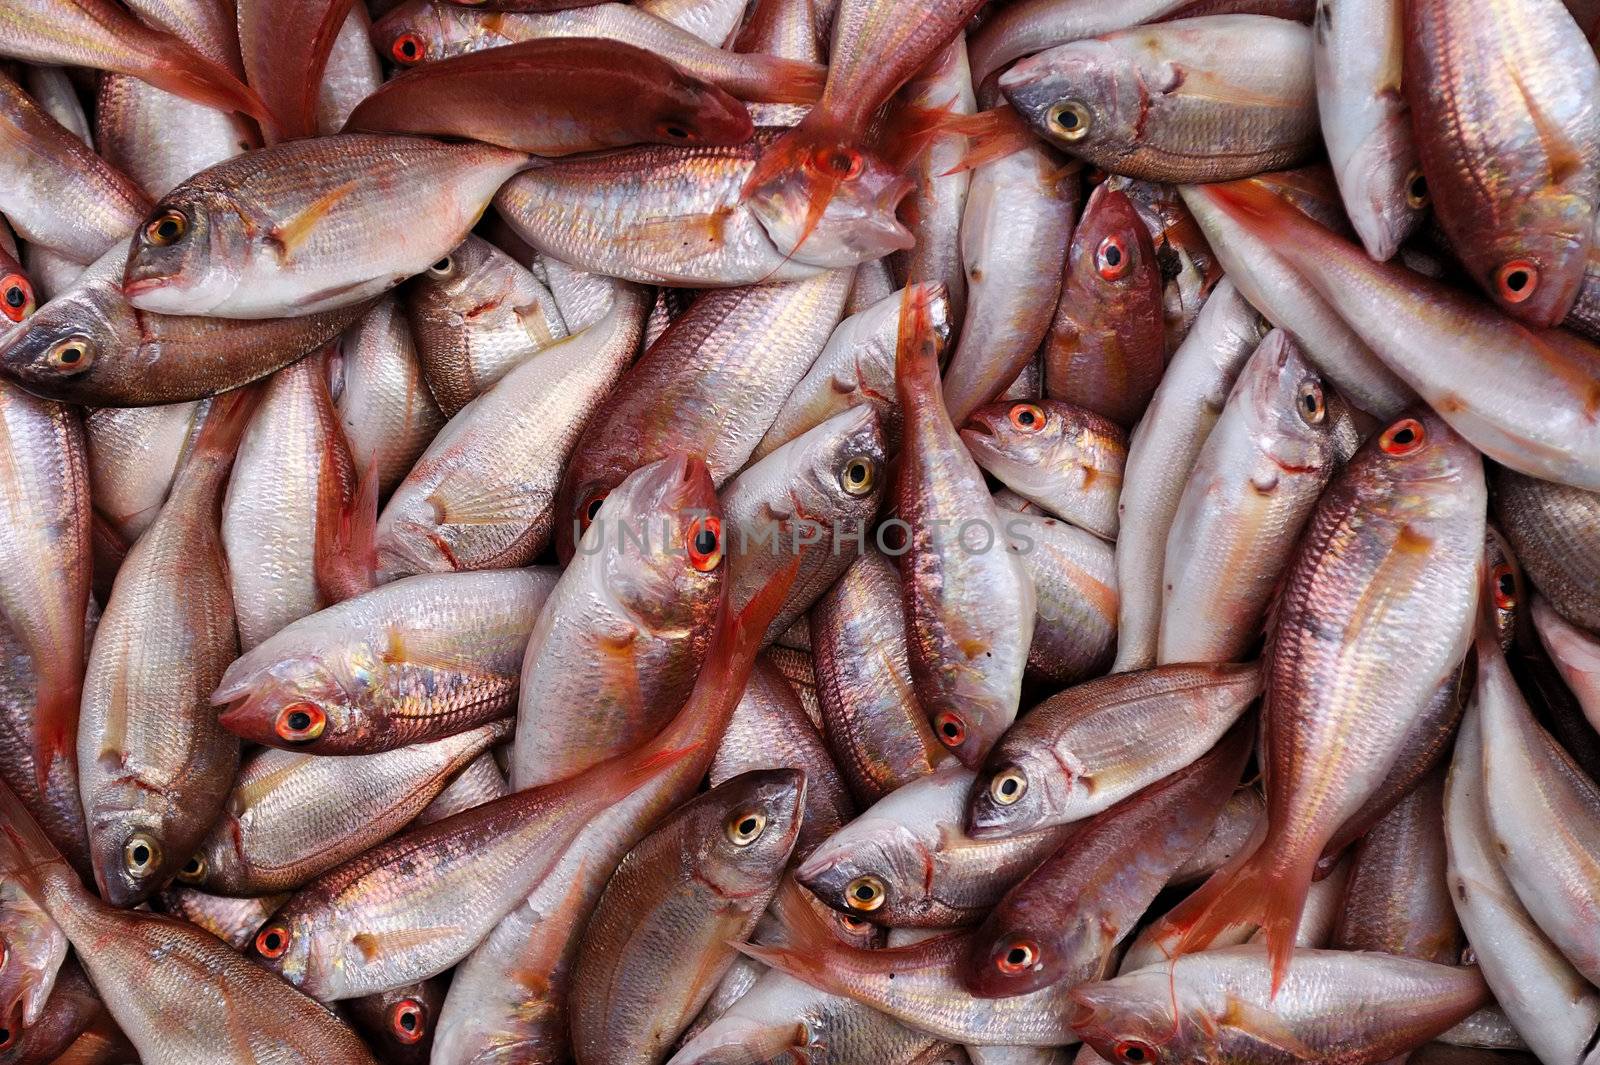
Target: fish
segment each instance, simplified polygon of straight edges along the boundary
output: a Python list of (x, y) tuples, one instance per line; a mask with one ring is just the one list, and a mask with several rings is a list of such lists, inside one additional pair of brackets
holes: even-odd
[(288, 898), (287, 892), (255, 897), (235, 898), (211, 894), (190, 886), (181, 880), (177, 880), (154, 896), (156, 909), (210, 932), (238, 951), (246, 951), (257, 930)]
[(754, 128), (744, 107), (726, 92), (681, 70), (663, 57), (620, 41), (581, 37), (531, 40), (482, 52), (466, 53), (405, 71), (360, 102), (345, 124), (345, 130), (466, 138), (547, 158), (647, 143), (676, 145), (737, 144), (751, 137)]
[(804, 774), (805, 786), (802, 821), (791, 856), (800, 861), (856, 815), (856, 805), (816, 725), (812, 722), (793, 686), (765, 652), (757, 661), (746, 689), (735, 709), (707, 776), (713, 788), (740, 775), (756, 771), (791, 769)]
[[(904, 419), (904, 448), (895, 488), (895, 502), (906, 540), (898, 557), (906, 615), (908, 657), (918, 698), (938, 738), (965, 764), (975, 767), (1017, 714), (1026, 650), (1033, 637), (1035, 606), (1034, 583), (1018, 556), (998, 545), (1000, 518), (977, 465), (966, 450), (943, 405), (938, 372), (939, 345), (923, 304), (909, 303), (902, 308), (896, 382)], [(986, 537), (968, 547), (964, 536), (974, 526)], [(956, 528), (954, 543), (947, 532)]]
[(968, 306), (944, 374), (944, 398), (953, 423), (964, 424), (974, 411), (995, 399), (1034, 357), (1047, 334), (1060, 294), (1067, 252), (1079, 212), (1078, 174), (1043, 144), (1034, 144), (983, 164), (973, 172), (961, 227), (961, 255), (969, 293)]
[(89, 264), (136, 228), (148, 210), (151, 202), (136, 184), (97, 155), (84, 142), (47, 113), (11, 78), (0, 72), (0, 209), (18, 236), (29, 243), (41, 245), (77, 263)]
[(17, 258), (13, 245), (11, 251), (5, 246), (10, 235), (7, 229), (0, 241), (0, 314), (11, 324), (19, 323), (33, 314), (37, 307), (37, 295), (23, 265)]
[(979, 408), (969, 418), (960, 435), (978, 464), (1008, 487), (1050, 513), (1104, 539), (1114, 541), (1118, 533), (1118, 500), (1123, 483), (1128, 436), (1120, 427), (1093, 412), (1062, 401), (1046, 399), (1039, 402), (995, 403)]
[(1456, 290), (1393, 264), (1374, 263), (1362, 252), (1255, 185), (1215, 186), (1209, 195), (1243, 225), (1273, 244), (1279, 254), (1336, 309), (1380, 358), (1483, 455), (1523, 473), (1592, 490), (1600, 489), (1595, 457), (1600, 451), (1600, 348), (1563, 330), (1535, 330)]
[(0, 375), (41, 398), (97, 407), (147, 406), (192, 401), (249, 384), (323, 346), (359, 318), (368, 306), (359, 304), (325, 312), (254, 321), (227, 320), (187, 314), (154, 314), (133, 308), (122, 290), (122, 273), (128, 249), (120, 242), (82, 273), (73, 287), (47, 302), (20, 327), (0, 337)]
[(318, 86), (315, 129), (317, 134), (325, 136), (339, 132), (356, 106), (381, 87), (384, 81), (384, 72), (371, 43), (371, 19), (365, 4), (352, 4), (338, 29)]
[(128, 74), (103, 74), (95, 100), (95, 145), (105, 160), (137, 185), (146, 198), (119, 236), (129, 235), (143, 220), (153, 202), (193, 174), (260, 146), (260, 135), (249, 120), (236, 113), (211, 107), (163, 90)]
[(76, 953), (115, 1022), (133, 1044), (141, 1059), (181, 1065), (243, 1065), (267, 1057), (292, 1065), (377, 1065), (360, 1040), (326, 1007), (268, 973), (208, 931), (164, 915), (114, 907), (89, 892), (9, 791), (0, 791), (0, 821), (5, 839), (0, 845), (0, 864), (54, 919), (77, 949)]
[[(876, 156), (846, 147), (821, 159), (842, 177), (812, 219), (808, 187), (802, 182), (772, 182), (745, 192), (758, 158), (776, 131), (759, 131), (753, 140), (736, 146), (683, 148), (647, 146), (560, 161), (526, 172), (506, 183), (495, 198), (495, 208), (520, 237), (540, 252), (588, 270), (642, 283), (695, 287), (728, 287), (813, 277), (829, 269), (844, 269), (912, 245), (914, 239), (894, 213), (911, 188), (910, 182)], [(621, 239), (597, 242), (591, 238), (597, 224), (617, 233)]]
[(748, 937), (772, 896), (799, 834), (806, 787), (805, 773), (792, 769), (768, 769), (739, 774), (683, 806), (635, 847), (620, 864), (591, 918), (575, 971), (571, 1011), (572, 1038), (576, 1061), (624, 1065), (659, 1063), (703, 1004), (721, 975), (737, 956), (729, 943)]
[(806, 279), (711, 292), (701, 296), (622, 377), (590, 417), (564, 471), (555, 504), (555, 534), (558, 556), (568, 560), (608, 493), (637, 468), (683, 450), (703, 457), (715, 486), (722, 488), (747, 460), (768, 429), (788, 391), (821, 352), (841, 314), (852, 276), (849, 270), (837, 270)]
[(5, 965), (0, 968), (0, 1026), (10, 1030), (31, 1027), (39, 1022), (53, 993), (68, 950), (67, 936), (45, 910), (18, 882), (7, 880), (0, 884), (0, 941), (5, 945)]
[[(690, 32), (712, 46), (720, 48), (729, 46), (744, 17), (746, 5), (738, 0), (647, 0), (639, 7)], [(567, 6), (586, 6), (571, 3)], [(546, 0), (535, 0), (536, 4)]]
[(1167, 351), (1173, 351), (1181, 344), (1210, 294), (1222, 279), (1222, 268), (1198, 223), (1185, 205), (1177, 186), (1113, 176), (1106, 182), (1127, 194), (1150, 234), (1162, 279), (1162, 302)]
[(1498, 465), (1491, 470), (1492, 498), (1496, 517), (1535, 587), (1559, 615), (1588, 632), (1600, 632), (1600, 573), (1593, 571), (1597, 559), (1588, 542), (1600, 517), (1600, 488), (1586, 490), (1525, 475)]
[(93, 136), (83, 104), (78, 98), (76, 89), (65, 68), (58, 66), (23, 64), (17, 72), (25, 91), (44, 112), (86, 145), (93, 146)]
[(1418, 0), (1405, 5), (1404, 90), (1434, 214), (1473, 280), (1504, 314), (1537, 328), (1556, 327), (1572, 307), (1581, 283), (1600, 198), (1600, 115), (1574, 103), (1600, 92), (1600, 62), (1560, 0), (1486, 6), (1447, 0)]
[(1222, 280), (1207, 300), (1189, 334), (1173, 354), (1144, 415), (1129, 437), (1117, 506), (1118, 528), (1115, 556), (1118, 595), (1117, 646), (1112, 672), (1123, 672), (1155, 666), (1164, 593), (1162, 582), (1166, 543), (1190, 473), (1223, 410), (1237, 377), (1267, 330), (1260, 317), (1228, 278)]
[(1265, 816), (1265, 799), (1255, 786), (1242, 786), (1236, 790), (1218, 814), (1211, 831), (1195, 850), (1172, 875), (1168, 883), (1175, 886), (1189, 885), (1204, 879), (1227, 863), (1248, 841)]
[(437, 740), (370, 755), (334, 758), (270, 748), (257, 749), (245, 758), (218, 820), (177, 875), (180, 880), (224, 895), (258, 896), (290, 891), (391, 836), (411, 823), (443, 789), (453, 775), (491, 746), (509, 737), (509, 723), (501, 720)]
[(1033, 708), (997, 743), (980, 773), (966, 812), (966, 832), (978, 839), (999, 839), (1092, 816), (1198, 759), (1220, 740), (1262, 692), (1262, 672), (1259, 664), (1170, 664), (1150, 670), (1113, 674), (1067, 689)]
[(795, 879), (830, 907), (845, 915), (898, 928), (953, 928), (979, 921), (1017, 881), (1059, 847), (1069, 831), (1058, 826), (1003, 839), (971, 837), (960, 824), (976, 779), (973, 771), (949, 760), (932, 773), (891, 792), (821, 844), (795, 871)]
[(1072, 683), (1104, 672), (1113, 658), (1117, 602), (1113, 547), (1101, 539), (1069, 523), (1032, 513), (1004, 513), (1003, 530), (1007, 550), (1019, 557), (1035, 589), (1036, 611), (1033, 634), (1028, 649), (1027, 676), (1057, 685)]
[(1250, 723), (1237, 723), (1210, 753), (1083, 824), (1053, 853), (1006, 893), (974, 934), (965, 969), (965, 987), (983, 997), (1002, 997), (1037, 991), (1052, 984), (1091, 981), (1105, 972), (1119, 940), (1127, 936), (1173, 873), (1200, 844), (1233, 793), (1255, 741)]
[(419, 826), (430, 824), (505, 796), (510, 793), (509, 785), (492, 751), (485, 751), (469, 762), (417, 816), (413, 824)]
[(126, 408), (109, 407), (87, 410), (83, 419), (86, 437), (91, 498), (97, 514), (130, 544), (155, 518), (208, 407), (203, 400), (182, 403)]
[(1474, 700), (1463, 719), (1447, 779), (1444, 801), (1444, 828), (1447, 850), (1447, 873), (1452, 903), (1496, 1002), (1541, 1059), (1583, 1061), (1590, 1052), (1593, 1032), (1600, 1021), (1600, 996), (1540, 930), (1524, 908), (1506, 875), (1485, 810), (1484, 752), (1481, 709)]
[[(165, 26), (159, 29), (146, 26), (110, 0), (67, 0), (65, 5), (39, 0), (10, 0), (0, 12), (1, 55), (34, 63), (51, 63), (92, 68), (135, 76), (158, 87), (210, 106), (241, 112), (270, 125), (271, 115), (258, 94), (241, 82), (234, 71), (187, 45)], [(130, 5), (144, 10), (153, 7), (161, 0), (148, 0)]]
[(1323, 136), (1346, 211), (1369, 256), (1381, 262), (1392, 258), (1422, 220), (1429, 203), (1428, 181), (1422, 171), (1402, 79), (1406, 0), (1319, 0), (1313, 26), (1315, 89)]
[(808, 103), (816, 99), (822, 87), (824, 71), (817, 63), (725, 51), (637, 5), (614, 3), (586, 4), (561, 11), (500, 13), (432, 0), (408, 0), (377, 21), (372, 38), (380, 54), (405, 67), (536, 40), (582, 38), (611, 40), (655, 54), (695, 78), (712, 83), (739, 99), (780, 103)]
[(65, 1065), (76, 1065), (80, 1060), (67, 1053), (79, 1039), (92, 1039), (91, 1029), (96, 1029), (108, 1036), (115, 1034), (115, 1047), (105, 1048), (111, 1053), (107, 1057), (84, 1059), (92, 1063), (107, 1060), (115, 1054), (131, 1055), (135, 1053), (106, 1015), (103, 1003), (75, 960), (68, 960), (63, 965), (51, 995), (39, 1017), (26, 1027), (18, 1026), (14, 1015), (8, 1020), (0, 1060), (7, 1065), (28, 1065), (32, 1063), (61, 1062)]
[(358, 488), (362, 476), (374, 476), (379, 495), (384, 497), (396, 488), (446, 421), (430, 389), (406, 313), (393, 295), (384, 297), (340, 338), (337, 358), (331, 361), (330, 391), (357, 476)]
[(818, 601), (809, 614), (817, 697), (829, 750), (859, 804), (865, 807), (930, 772), (953, 756), (935, 736), (915, 694), (907, 652), (899, 572), (894, 562), (874, 547), (863, 552)]
[[(528, 155), (486, 145), (447, 145), (419, 138), (373, 134), (349, 134), (279, 144), (231, 158), (191, 177), (160, 198), (133, 239), (122, 281), (130, 305), (146, 312), (251, 319), (334, 310), (368, 301), (436, 261), (462, 241), (501, 184), (528, 164)], [(391, 220), (403, 214), (419, 188), (444, 189), (399, 244), (387, 235)]]
[(1570, 624), (1543, 597), (1535, 597), (1530, 612), (1533, 625), (1542, 645), (1582, 709), (1585, 718), (1592, 723), (1600, 720), (1600, 639)]
[[(825, 46), (827, 42), (826, 3), (820, 5), (811, 0), (756, 0), (749, 8), (743, 25), (734, 36), (733, 50), (742, 53), (763, 54), (818, 64), (819, 68), (825, 59)], [(749, 112), (758, 126), (787, 127), (797, 124), (809, 109), (805, 103), (788, 104), (753, 104)]]
[(353, 0), (292, 0), (288, 4), (257, 0), (236, 0), (238, 42), (248, 85), (258, 93), (269, 108), (277, 127), (274, 140), (291, 140), (316, 136), (318, 105), (324, 74), (337, 38), (353, 6)]
[(327, 351), (280, 370), (263, 386), (263, 397), (241, 441), (222, 506), (221, 534), (241, 651), (248, 651), (286, 626), (364, 587), (349, 588), (347, 580), (370, 586), (370, 576), (341, 572), (371, 564), (346, 555), (360, 549), (349, 542), (361, 527), (368, 539), (375, 516), (375, 497), (364, 501), (370, 513), (362, 514), (357, 470), (330, 395)]
[(1288, 334), (1275, 329), (1264, 338), (1242, 370), (1221, 415), (1197, 457), (1178, 504), (1166, 543), (1158, 662), (1231, 661), (1245, 656), (1255, 642), (1270, 601), (1343, 451), (1355, 450), (1355, 434), (1341, 414), (1342, 401), (1309, 364)]
[(1071, 994), (1071, 1026), (1104, 1060), (1126, 1064), (1204, 1059), (1385, 1061), (1423, 1044), (1489, 1000), (1487, 990), (1477, 969), (1378, 954), (1304, 949), (1295, 951), (1288, 981), (1274, 990), (1264, 947), (1244, 946), (1211, 951), (1152, 966), (1107, 982), (1083, 984)]
[(1127, 429), (1137, 422), (1161, 378), (1166, 356), (1160, 272), (1150, 235), (1126, 194), (1103, 185), (1090, 196), (1067, 257), (1060, 297), (1043, 351), (1046, 395), (1096, 412)]
[(437, 977), (407, 986), (353, 1000), (346, 1004), (354, 1027), (365, 1035), (368, 1042), (378, 1046), (384, 1051), (384, 1061), (396, 1065), (425, 1065), (429, 1062), (438, 1018), (446, 993), (447, 982)]
[(632, 474), (608, 496), (535, 622), (523, 660), (510, 777), (514, 790), (575, 778), (606, 760), (638, 748), (670, 721), (690, 695), (711, 643), (722, 598), (728, 594), (728, 534), (709, 473), (702, 462), (675, 456), (648, 464)]
[(1600, 900), (1600, 883), (1593, 874), (1594, 833), (1600, 822), (1600, 790), (1534, 720), (1497, 645), (1482, 634), (1475, 645), (1479, 679), (1473, 695), (1482, 736), (1482, 788), (1484, 812), (1502, 871), (1540, 930), (1591, 984), (1600, 972), (1600, 955), (1584, 933)]
[(1219, 14), (1120, 30), (1099, 37), (1063, 44), (1014, 65), (997, 82), (1006, 99), (1040, 137), (1107, 171), (1152, 181), (1183, 183), (1226, 181), (1306, 162), (1316, 151), (1318, 127), (1310, 29), (1294, 21), (1253, 14)]
[(208, 698), (239, 651), (236, 625), (219, 525), (220, 498), (241, 437), (261, 394), (254, 390), (234, 393), (212, 407), (159, 515), (134, 545), (119, 570), (88, 656), (77, 745), (80, 782), (97, 887), (112, 905), (131, 906), (145, 899), (184, 864), (221, 810), (238, 765), (239, 739), (218, 725)]
[(638, 349), (647, 307), (643, 292), (622, 284), (614, 289), (611, 305), (599, 321), (560, 340), (512, 368), (486, 392), (469, 402), (440, 430), (380, 512), (375, 538), (379, 581), (417, 573), (505, 567), (529, 563), (562, 533), (566, 512), (560, 508), (560, 490), (573, 458)]
[[(942, 341), (948, 340), (953, 323), (948, 291), (941, 282), (909, 284), (839, 321), (809, 369), (791, 390), (751, 458), (757, 461), (845, 410), (860, 406), (870, 407), (876, 414), (888, 447), (897, 448), (900, 440), (900, 409), (894, 389), (894, 369), (900, 310), (907, 299), (927, 304), (932, 327)], [(866, 267), (860, 268), (851, 301), (861, 288), (860, 276)]]
[(1442, 680), (1454, 673), (1468, 643), (1467, 621), (1475, 615), (1485, 530), (1486, 489), (1479, 454), (1431, 411), (1420, 409), (1392, 423), (1364, 446), (1326, 489), (1285, 576), (1264, 651), (1268, 827), (1261, 844), (1213, 877), (1180, 925), (1180, 953), (1208, 940), (1215, 930), (1248, 918), (1264, 928), (1273, 964), (1272, 985), (1282, 988), (1293, 953), (1293, 933), (1320, 854), (1335, 831), (1381, 785)]
[(862, 551), (884, 492), (886, 450), (878, 418), (871, 406), (857, 406), (837, 415), (749, 466), (725, 486), (718, 501), (729, 535), (727, 540), (729, 596), (735, 609), (741, 608), (779, 569), (799, 561), (789, 600), (775, 618), (767, 637), (776, 639), (807, 611)]
[(523, 652), (538, 614), (558, 579), (553, 568), (420, 575), (389, 583), (293, 622), (229, 664), (208, 695), (224, 728), (251, 741), (289, 751), (342, 755), (375, 754), (464, 732), (509, 715), (514, 707)]

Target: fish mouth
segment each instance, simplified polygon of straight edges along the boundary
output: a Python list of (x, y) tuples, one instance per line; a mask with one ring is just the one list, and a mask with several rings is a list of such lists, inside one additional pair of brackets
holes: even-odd
[(173, 286), (173, 278), (169, 275), (151, 275), (131, 279), (124, 282), (122, 289), (125, 296), (131, 297)]

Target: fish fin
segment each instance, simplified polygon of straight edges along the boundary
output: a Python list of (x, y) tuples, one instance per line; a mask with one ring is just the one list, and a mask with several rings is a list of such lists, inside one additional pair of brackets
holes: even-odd
[(502, 482), (494, 485), (484, 485), (481, 490), (469, 495), (457, 495), (448, 493), (444, 484), (428, 496), (426, 501), (433, 507), (437, 525), (474, 525), (527, 524), (530, 511), (526, 488), (514, 483)]
[(1039, 143), (1030, 128), (1015, 110), (1007, 104), (971, 115), (952, 115), (945, 122), (940, 132), (965, 135), (969, 141), (968, 149), (957, 163), (941, 177), (973, 170)]
[(189, 464), (202, 457), (232, 459), (256, 410), (264, 397), (265, 389), (259, 385), (250, 385), (221, 394), (213, 400), (189, 453)]
[(1295, 1060), (1308, 1061), (1317, 1060), (1321, 1052), (1309, 1046), (1296, 1036), (1287, 1023), (1273, 1011), (1229, 994), (1226, 998), (1225, 1012), (1218, 1022), (1218, 1027), (1230, 1029), (1265, 1047), (1282, 1053)]
[(763, 84), (759, 89), (737, 94), (753, 102), (788, 104), (811, 104), (820, 98), (826, 81), (827, 67), (813, 62), (781, 58), (749, 52), (740, 59), (760, 68), (759, 79)]
[(318, 133), (316, 122), (319, 98), (324, 75), (336, 40), (354, 5), (354, 0), (329, 0), (306, 51), (304, 59), (304, 78), (298, 87), (299, 95), (293, 116), (285, 116), (285, 136), (313, 137)]
[(368, 463), (353, 491), (347, 491), (347, 471), (339, 468), (351, 462), (341, 429), (336, 424), (325, 441), (319, 480), (314, 553), (314, 569), (319, 598), (325, 607), (366, 592), (376, 585), (376, 533), (379, 479), (375, 455)]
[(268, 239), (277, 244), (278, 254), (281, 260), (287, 260), (310, 236), (319, 222), (342, 200), (357, 190), (360, 185), (360, 181), (352, 180), (333, 187), (301, 210), (272, 229)]
[(1545, 154), (1550, 183), (1558, 185), (1566, 183), (1585, 164), (1585, 156), (1558, 123), (1548, 115), (1525, 85), (1514, 65), (1508, 65), (1506, 71), (1518, 89)]
[(365, 962), (369, 964), (379, 959), (386, 951), (403, 952), (458, 934), (458, 930), (450, 925), (423, 928), (401, 929), (376, 933), (358, 932), (351, 936), (351, 944), (357, 948)]
[[(448, 644), (457, 637), (447, 634), (432, 634), (406, 631), (392, 624), (386, 631), (386, 643), (380, 654), (381, 662), (387, 666), (403, 665), (492, 679), (498, 675), (484, 669), (483, 662), (492, 654), (514, 648), (517, 644), (527, 642), (526, 629), (517, 632), (488, 629), (473, 631), (471, 649), (458, 650)], [(514, 683), (516, 675), (514, 671), (508, 679)]]
[(942, 390), (940, 385), (939, 366), (942, 344), (939, 334), (932, 324), (931, 299), (927, 291), (908, 286), (904, 291), (900, 312), (896, 353), (896, 377), (897, 389), (902, 406), (910, 407), (914, 398), (933, 397), (942, 405)]
[(45, 898), (47, 873), (54, 871), (67, 882), (81, 886), (64, 857), (9, 785), (0, 780), (0, 877), (14, 880), (37, 904), (48, 910)]
[(277, 133), (277, 121), (260, 95), (232, 72), (210, 60), (175, 35), (138, 25), (140, 35), (146, 37), (149, 46), (142, 49), (152, 62), (144, 69), (129, 72), (150, 84), (191, 100), (226, 111), (243, 113), (258, 121), (270, 139)]
[(1316, 853), (1310, 862), (1284, 863), (1270, 834), (1261, 846), (1238, 863), (1220, 870), (1195, 893), (1203, 899), (1196, 903), (1194, 916), (1171, 914), (1162, 920), (1181, 934), (1174, 952), (1179, 955), (1203, 950), (1219, 935), (1236, 924), (1256, 924), (1262, 928), (1273, 967), (1272, 994), (1276, 996), (1292, 958), (1298, 926), (1315, 867)]

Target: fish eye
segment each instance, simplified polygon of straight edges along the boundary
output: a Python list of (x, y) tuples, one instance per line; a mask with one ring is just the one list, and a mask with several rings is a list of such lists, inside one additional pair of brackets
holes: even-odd
[(438, 279), (444, 279), (449, 277), (455, 272), (455, 262), (452, 256), (448, 255), (430, 265), (427, 270), (429, 276)]
[(123, 861), (125, 869), (129, 874), (137, 878), (141, 878), (154, 872), (161, 862), (161, 850), (157, 842), (150, 836), (141, 832), (130, 836), (123, 849)]
[(686, 141), (692, 138), (691, 132), (685, 125), (671, 122), (666, 122), (657, 128), (661, 135), (671, 140)]
[(1040, 950), (1035, 942), (1025, 939), (1018, 939), (1010, 942), (995, 960), (996, 968), (1004, 975), (1015, 976), (1035, 967), (1039, 960)]
[(1078, 100), (1064, 100), (1052, 105), (1046, 115), (1046, 121), (1049, 128), (1056, 136), (1070, 143), (1074, 143), (1083, 139), (1091, 131), (1092, 117), (1087, 107)]
[(991, 796), (996, 803), (1005, 806), (1014, 804), (1021, 799), (1027, 790), (1027, 778), (1019, 768), (1013, 767), (1005, 770), (995, 776), (991, 782), (989, 790)]
[(198, 854), (190, 857), (179, 870), (176, 875), (178, 879), (186, 883), (197, 884), (203, 881), (207, 872), (207, 864), (204, 858)]
[(862, 912), (872, 912), (881, 908), (886, 900), (886, 887), (880, 879), (869, 874), (856, 877), (846, 885), (845, 900), (849, 908)]
[(1501, 611), (1513, 610), (1517, 604), (1515, 573), (1509, 563), (1503, 562), (1496, 566), (1492, 574), (1492, 582), (1495, 606)]
[(1152, 1065), (1160, 1060), (1159, 1055), (1155, 1048), (1148, 1043), (1138, 1039), (1126, 1039), (1118, 1042), (1113, 1049), (1114, 1057), (1123, 1065)]
[(1501, 298), (1507, 302), (1515, 304), (1523, 302), (1532, 297), (1539, 285), (1539, 272), (1536, 265), (1525, 259), (1517, 259), (1503, 265), (1496, 274), (1497, 291)]
[(1408, 206), (1415, 210), (1421, 210), (1428, 206), (1430, 200), (1430, 196), (1425, 176), (1419, 167), (1411, 171), (1408, 175), (1405, 182), (1405, 195)]
[(189, 221), (183, 213), (175, 209), (168, 209), (156, 217), (145, 226), (144, 234), (149, 243), (162, 247), (171, 245), (182, 239), (188, 231)]
[(1105, 238), (1098, 247), (1096, 254), (1096, 265), (1099, 276), (1106, 280), (1117, 280), (1126, 275), (1131, 267), (1131, 261), (1124, 242), (1120, 237), (1113, 235)]
[(691, 565), (700, 572), (709, 572), (717, 567), (723, 556), (721, 544), (720, 521), (712, 516), (697, 520), (691, 527), (688, 534), (688, 554)]
[(1398, 456), (1405, 456), (1413, 453), (1420, 449), (1425, 439), (1425, 430), (1420, 422), (1412, 418), (1404, 418), (1390, 426), (1384, 431), (1379, 440), (1379, 448), (1387, 454)]
[(312, 742), (323, 734), (327, 721), (324, 711), (314, 703), (298, 702), (286, 706), (279, 714), (275, 723), (275, 732), (280, 739), (292, 743)]
[(933, 718), (934, 729), (941, 742), (952, 748), (959, 747), (965, 740), (967, 733), (966, 724), (960, 715), (952, 711), (942, 711)]
[(46, 361), (51, 368), (64, 374), (71, 375), (86, 371), (93, 362), (94, 346), (88, 337), (80, 335), (74, 335), (57, 342), (49, 348), (46, 354)]
[(408, 997), (397, 1002), (390, 1010), (389, 1021), (391, 1034), (400, 1042), (408, 1045), (418, 1043), (426, 1033), (426, 1011), (423, 1003), (416, 999)]
[(864, 165), (862, 154), (845, 146), (822, 147), (811, 156), (810, 165), (816, 172), (841, 180), (849, 180), (859, 175)]
[(8, 1026), (0, 1026), (0, 1050), (5, 1050), (10, 1049), (15, 1041), (16, 1033)]
[(1008, 413), (1010, 423), (1020, 431), (1030, 433), (1035, 432), (1043, 428), (1046, 422), (1045, 412), (1038, 405), (1027, 403), (1020, 403), (1013, 406)]
[(272, 924), (261, 930), (255, 939), (254, 945), (257, 952), (268, 959), (277, 959), (285, 954), (289, 945), (289, 932), (283, 924)]
[(863, 456), (858, 456), (848, 459), (841, 470), (840, 479), (841, 487), (847, 494), (858, 497), (868, 495), (873, 489), (876, 482), (876, 463), (870, 458)]
[(1303, 421), (1310, 425), (1322, 424), (1326, 416), (1325, 396), (1320, 382), (1313, 378), (1302, 382), (1297, 389), (1296, 406)]
[(606, 498), (609, 493), (604, 490), (591, 494), (581, 509), (581, 523), (583, 530), (587, 529), (597, 517)]
[(4, 313), (6, 318), (14, 322), (21, 321), (28, 306), (33, 300), (33, 294), (30, 283), (21, 274), (9, 274), (0, 279), (0, 312)]
[(424, 41), (414, 33), (407, 32), (396, 38), (391, 47), (391, 54), (395, 61), (404, 65), (414, 64), (426, 57), (426, 46)]
[(764, 814), (757, 812), (736, 812), (725, 824), (725, 835), (737, 847), (746, 847), (753, 843), (762, 835), (767, 823), (767, 819)]

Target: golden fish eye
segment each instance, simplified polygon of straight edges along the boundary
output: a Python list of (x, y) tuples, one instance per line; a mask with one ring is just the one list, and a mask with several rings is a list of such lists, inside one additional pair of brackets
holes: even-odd
[(840, 485), (847, 494), (858, 497), (867, 495), (872, 491), (876, 481), (876, 463), (870, 458), (863, 456), (849, 458), (843, 467), (840, 476)]
[(152, 244), (163, 247), (171, 245), (182, 239), (188, 231), (188, 219), (182, 212), (170, 208), (148, 223), (144, 231), (146, 239)]
[(1314, 379), (1309, 379), (1301, 383), (1297, 391), (1296, 405), (1303, 421), (1310, 425), (1322, 424), (1326, 416), (1325, 396), (1320, 382)]
[(187, 883), (199, 884), (203, 881), (207, 872), (207, 864), (204, 858), (198, 854), (190, 858), (178, 871), (176, 875), (178, 879)]
[(128, 873), (136, 877), (143, 877), (153, 872), (161, 864), (161, 850), (156, 841), (146, 833), (136, 833), (128, 839), (124, 847), (123, 854), (124, 867)]
[(1428, 206), (1430, 199), (1429, 192), (1425, 176), (1420, 168), (1411, 170), (1405, 181), (1405, 195), (1408, 206), (1415, 210), (1421, 210)]
[(69, 375), (80, 373), (88, 369), (93, 361), (94, 346), (86, 336), (75, 335), (57, 342), (46, 352), (46, 360), (51, 368)]
[(846, 886), (845, 897), (847, 905), (852, 909), (863, 912), (871, 912), (880, 909), (886, 900), (886, 887), (880, 879), (869, 874), (857, 877)]
[(733, 815), (728, 821), (725, 827), (727, 838), (737, 847), (749, 846), (761, 836), (767, 823), (766, 816), (758, 812), (741, 812)]
[(1071, 99), (1058, 102), (1050, 107), (1046, 114), (1046, 121), (1050, 131), (1060, 138), (1070, 143), (1076, 143), (1087, 136), (1092, 126), (1092, 117), (1088, 108), (1081, 102)]
[(991, 782), (989, 790), (991, 796), (996, 803), (1006, 806), (1012, 805), (1021, 799), (1027, 790), (1027, 779), (1020, 769), (1010, 768), (996, 775)]

